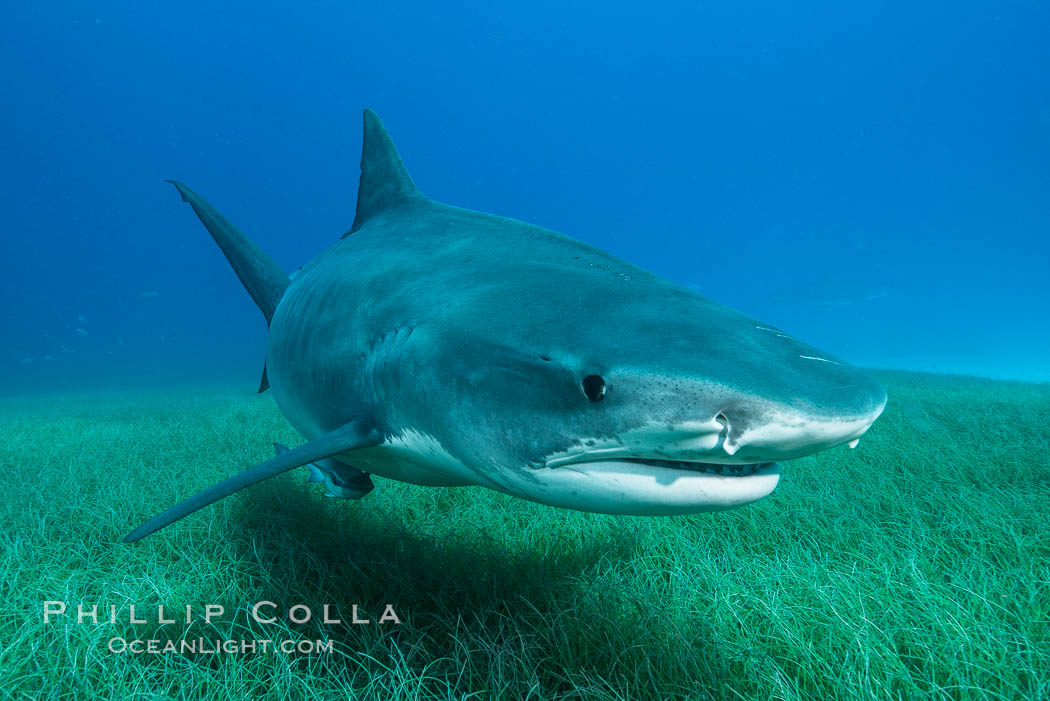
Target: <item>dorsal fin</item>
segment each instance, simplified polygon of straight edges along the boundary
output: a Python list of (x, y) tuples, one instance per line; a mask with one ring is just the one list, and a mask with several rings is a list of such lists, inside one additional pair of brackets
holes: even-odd
[(425, 199), (409, 176), (391, 139), (377, 114), (370, 109), (366, 109), (363, 116), (364, 128), (361, 163), (361, 171), (355, 219), (347, 235), (359, 229), (369, 220), (380, 213), (405, 207)]

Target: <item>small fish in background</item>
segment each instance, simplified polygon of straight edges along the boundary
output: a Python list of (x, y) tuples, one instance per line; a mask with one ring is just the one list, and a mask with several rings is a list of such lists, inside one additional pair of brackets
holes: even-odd
[(117, 337), (117, 343), (119, 346), (123, 346), (126, 344), (125, 343), (122, 337)]
[(74, 352), (73, 350), (64, 345), (60, 345), (59, 348), (60, 351), (67, 354), (73, 354)]
[(43, 356), (43, 360), (50, 362), (54, 362), (58, 360), (57, 358), (49, 354), (45, 354), (47, 355)]
[(156, 291), (142, 291), (138, 296), (139, 300), (140, 299), (150, 298), (158, 296), (159, 293)]
[(35, 357), (24, 357), (20, 362), (25, 365), (31, 364), (35, 361)]
[(87, 331), (82, 328), (77, 328), (77, 334), (81, 336), (85, 336), (85, 337), (89, 335)]
[(88, 323), (88, 319), (81, 315), (78, 315), (76, 318), (80, 323), (84, 324)]

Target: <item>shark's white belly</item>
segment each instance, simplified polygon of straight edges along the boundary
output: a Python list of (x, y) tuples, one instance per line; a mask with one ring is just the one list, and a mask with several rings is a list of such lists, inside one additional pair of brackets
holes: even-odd
[(462, 486), (479, 484), (477, 475), (451, 454), (434, 438), (424, 433), (409, 429), (398, 435), (392, 436), (380, 446), (358, 450), (344, 456), (339, 456), (340, 460), (360, 470), (387, 478), (425, 486)]
[[(392, 436), (381, 445), (334, 456), (336, 460), (362, 471), (382, 477), (425, 486), (458, 486), (478, 484), (476, 477), (465, 465), (445, 450), (438, 441), (429, 435), (412, 430), (406, 430), (400, 434)], [(278, 390), (279, 385), (274, 385), (274, 395), (280, 408), (290, 423), (309, 441), (324, 433), (301, 404), (292, 400)]]

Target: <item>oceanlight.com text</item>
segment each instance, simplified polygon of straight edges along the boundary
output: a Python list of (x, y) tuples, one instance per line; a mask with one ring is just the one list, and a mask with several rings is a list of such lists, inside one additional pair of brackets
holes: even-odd
[(194, 655), (223, 654), (233, 655), (244, 654), (301, 654), (306, 655), (329, 654), (333, 652), (333, 640), (316, 640), (224, 639), (220, 640), (203, 638), (172, 640), (152, 639), (127, 639), (115, 636), (108, 641), (108, 649), (113, 654), (190, 654)]

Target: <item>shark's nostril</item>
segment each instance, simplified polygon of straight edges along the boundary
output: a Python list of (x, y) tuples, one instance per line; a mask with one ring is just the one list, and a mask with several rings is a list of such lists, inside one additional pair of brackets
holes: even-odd
[(736, 438), (733, 434), (733, 429), (725, 412), (719, 412), (714, 419), (721, 425), (722, 429), (719, 434), (718, 442), (717, 446), (724, 450), (726, 454), (731, 456), (735, 454), (739, 448), (739, 444), (736, 443)]
[(730, 430), (729, 422), (727, 417), (724, 412), (720, 412), (716, 415), (715, 420), (721, 427), (718, 437), (716, 447), (724, 450), (730, 454), (736, 451), (731, 451), (727, 446)]

